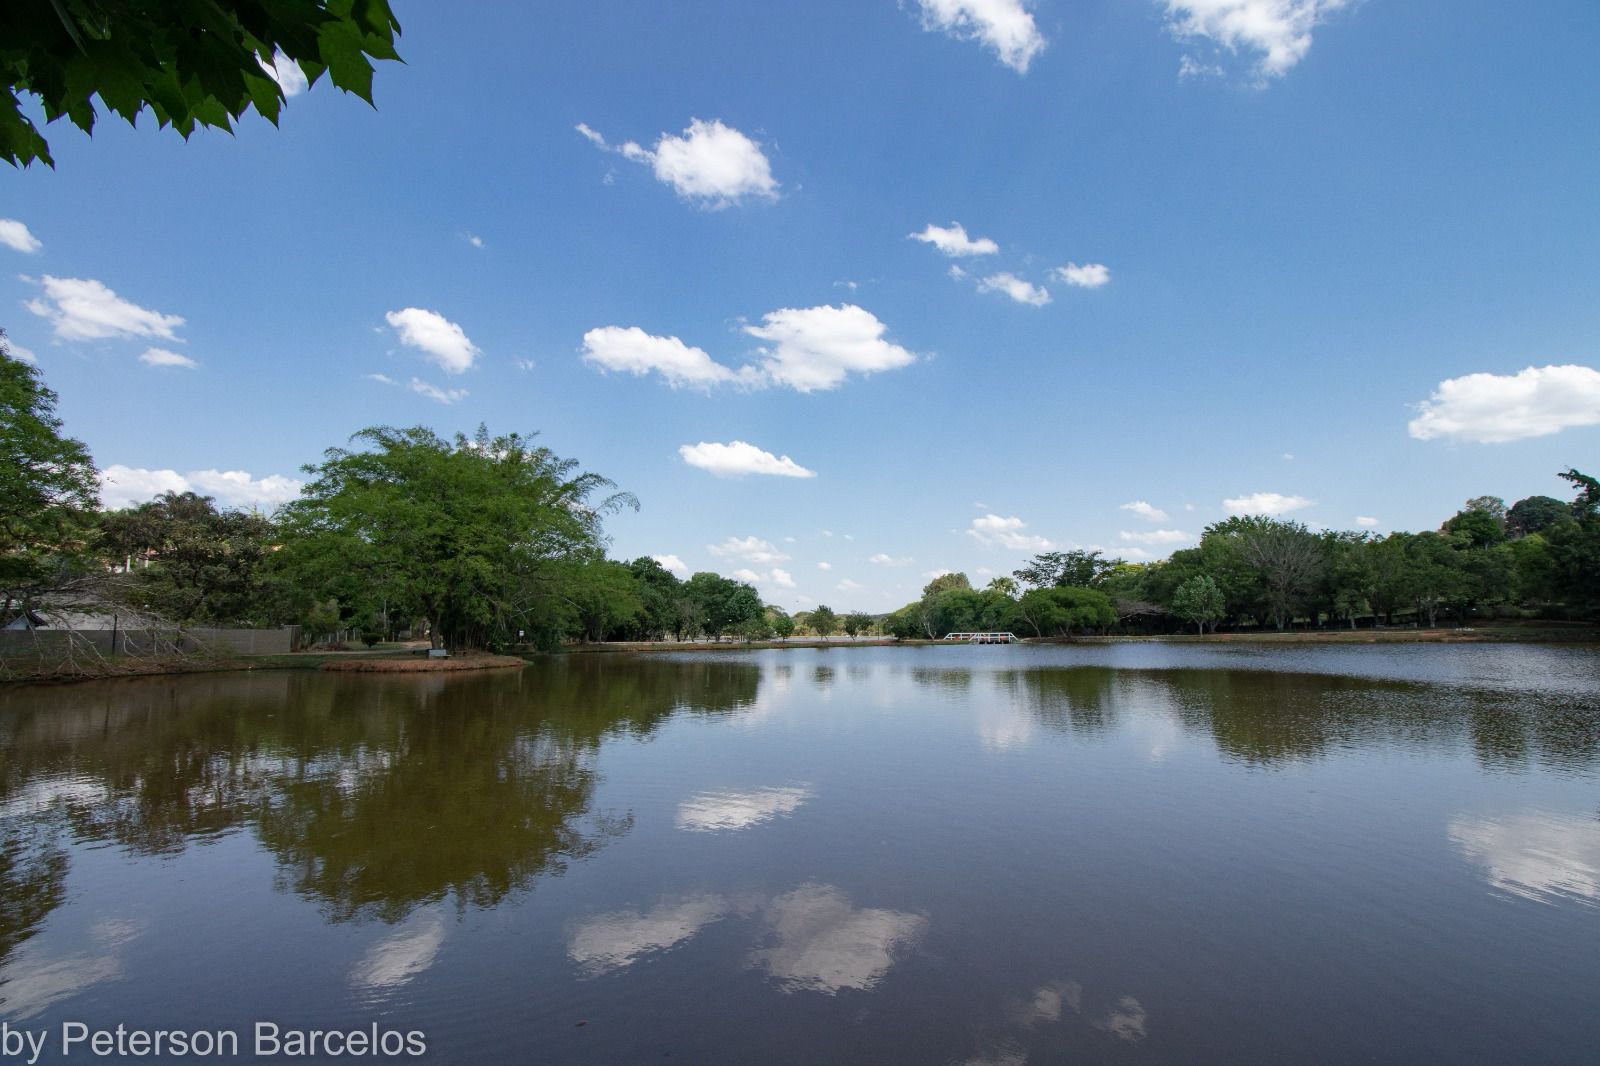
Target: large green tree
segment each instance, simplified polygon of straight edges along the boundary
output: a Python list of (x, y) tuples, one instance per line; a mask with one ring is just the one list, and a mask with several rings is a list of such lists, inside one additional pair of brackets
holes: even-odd
[(303, 590), (330, 592), (348, 604), (354, 594), (402, 605), (428, 623), (434, 645), (480, 646), (512, 638), (521, 630), (547, 645), (570, 626), (570, 602), (564, 595), (572, 564), (597, 554), (602, 545), (602, 516), (638, 503), (627, 493), (607, 493), (612, 483), (518, 434), (492, 437), (481, 426), (475, 438), (444, 439), (425, 428), (373, 427), (353, 435), (354, 447), (328, 449), (322, 462), (305, 468), (312, 477), (301, 498), (285, 507), (283, 565)]
[(326, 73), (334, 85), (372, 103), (373, 60), (399, 60), (393, 41), (401, 29), (386, 0), (11, 0), (0, 6), (0, 69), (10, 90), (0, 101), (0, 157), (17, 166), (39, 160), (54, 166), (46, 140), (24, 110), (24, 102), (37, 102), (49, 123), (64, 116), (86, 133), (92, 132), (101, 107), (134, 124), (142, 111), (151, 109), (158, 123), (187, 138), (199, 125), (228, 129), (251, 108), (276, 124), (286, 91), (268, 68), (275, 63), (296, 65), (310, 84)]
[(63, 421), (56, 415), (57, 395), (45, 386), (37, 368), (12, 356), (0, 331), (0, 586), (8, 600), (28, 598), (41, 582), (50, 582), (81, 555), (90, 516), (98, 505), (98, 478), (86, 446), (62, 432)]

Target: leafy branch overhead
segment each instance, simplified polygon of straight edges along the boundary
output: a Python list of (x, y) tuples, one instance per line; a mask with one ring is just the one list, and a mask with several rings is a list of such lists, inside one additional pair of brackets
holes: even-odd
[(163, 129), (170, 126), (186, 139), (199, 125), (228, 129), (252, 107), (276, 125), (286, 94), (270, 70), (276, 55), (295, 63), (313, 85), (326, 72), (334, 85), (372, 103), (373, 60), (400, 60), (393, 44), (401, 29), (386, 0), (9, 0), (0, 6), (0, 65), (10, 92), (0, 99), (0, 157), (18, 167), (38, 161), (54, 166), (45, 138), (24, 111), (23, 102), (36, 99), (49, 123), (65, 116), (86, 133), (92, 133), (98, 115), (95, 101), (132, 124), (148, 106)]

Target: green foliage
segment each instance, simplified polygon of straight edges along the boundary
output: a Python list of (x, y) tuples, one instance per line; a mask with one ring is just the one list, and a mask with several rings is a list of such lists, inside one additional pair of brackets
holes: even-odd
[(1109, 597), (1095, 589), (1067, 586), (1063, 587), (1035, 588), (1025, 592), (1017, 604), (1018, 615), (1037, 636), (1069, 636), (1076, 630), (1080, 632), (1092, 629), (1103, 629), (1116, 622), (1116, 613)]
[(776, 608), (768, 608), (770, 623), (773, 633), (781, 640), (786, 640), (793, 635), (796, 629), (796, 622), (790, 615)]
[(843, 616), (840, 623), (846, 634), (853, 638), (868, 632), (873, 628), (874, 620), (870, 614), (858, 611), (853, 611)]
[(1514, 537), (1522, 537), (1543, 532), (1562, 522), (1574, 520), (1573, 509), (1571, 504), (1543, 495), (1528, 497), (1516, 502), (1507, 512), (1507, 530)]
[(277, 53), (296, 64), (313, 85), (325, 71), (334, 85), (372, 103), (373, 60), (399, 60), (393, 41), (401, 29), (386, 0), (17, 0), (0, 6), (0, 66), (10, 91), (0, 103), (0, 157), (19, 167), (40, 160), (53, 167), (47, 142), (22, 109), (23, 99), (37, 99), (50, 123), (65, 116), (86, 133), (93, 133), (98, 103), (131, 124), (149, 107), (161, 128), (171, 127), (187, 139), (199, 125), (228, 129), (252, 107), (276, 125), (286, 95), (265, 67)]
[(1205, 633), (1208, 626), (1214, 629), (1216, 624), (1225, 614), (1226, 604), (1222, 591), (1210, 576), (1201, 574), (1191, 578), (1176, 589), (1172, 599), (1172, 610), (1180, 617), (1196, 625), (1198, 633)]
[(964, 573), (945, 573), (935, 577), (924, 587), (922, 595), (924, 599), (928, 599), (941, 593), (953, 590), (971, 590), (971, 585), (969, 579)]
[(593, 557), (568, 570), (564, 577), (565, 597), (574, 607), (582, 637), (585, 641), (600, 642), (608, 640), (615, 632), (634, 623), (644, 611), (642, 586), (628, 565)]
[(1051, 552), (1038, 555), (1025, 567), (1013, 572), (1013, 576), (1020, 584), (1033, 588), (1064, 587), (1096, 587), (1112, 569), (1121, 564), (1121, 560), (1105, 560), (1100, 551), (1073, 550), (1065, 552)]
[(692, 615), (690, 627), (693, 631), (718, 638), (731, 631), (738, 631), (740, 626), (764, 613), (764, 607), (755, 588), (711, 572), (700, 572), (693, 575), (684, 585), (685, 602), (690, 606)]
[[(120, 596), (173, 622), (231, 626), (267, 624), (275, 619), (274, 593), (268, 565), (278, 533), (271, 519), (254, 512), (218, 509), (213, 499), (190, 492), (164, 494), (135, 508), (105, 513), (100, 520), (100, 544), (110, 563), (126, 568), (118, 587)], [(127, 569), (131, 560), (141, 561)]]
[(427, 620), (434, 645), (480, 646), (510, 640), (522, 628), (546, 644), (571, 625), (575, 603), (572, 562), (596, 557), (602, 542), (601, 516), (637, 502), (626, 493), (594, 498), (612, 484), (597, 474), (576, 472), (577, 465), (516, 434), (491, 438), (481, 426), (476, 437), (446, 441), (425, 428), (374, 427), (355, 434), (359, 449), (330, 448), (322, 463), (305, 468), (313, 477), (300, 498), (285, 508), (282, 570), (297, 587), (357, 603), (381, 598)]
[(832, 609), (825, 605), (820, 605), (808, 615), (808, 625), (818, 637), (827, 637), (837, 630), (839, 622), (838, 617)]
[(13, 357), (0, 330), (0, 587), (7, 595), (25, 598), (31, 587), (66, 565), (74, 564), (82, 554), (89, 520), (98, 504), (98, 478), (86, 446), (62, 433), (62, 421), (56, 414), (57, 395), (45, 386), (36, 368)]
[(669, 633), (680, 636), (684, 620), (680, 605), (683, 595), (681, 582), (651, 557), (645, 556), (633, 560), (629, 567), (640, 603), (640, 610), (634, 621), (632, 636), (646, 640), (659, 640)]
[(1469, 547), (1486, 548), (1503, 543), (1507, 538), (1503, 504), (1498, 513), (1487, 507), (1468, 506), (1444, 523), (1443, 530), (1464, 540)]

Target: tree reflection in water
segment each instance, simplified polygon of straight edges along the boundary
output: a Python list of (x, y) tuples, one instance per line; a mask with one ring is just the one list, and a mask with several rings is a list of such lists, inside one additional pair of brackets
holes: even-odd
[[(571, 656), (519, 673), (455, 678), (281, 673), (233, 674), (95, 684), (0, 695), (0, 743), (9, 755), (0, 787), (0, 811), (6, 811), (0, 949), (11, 950), (61, 901), (67, 856), (53, 841), (57, 831), (81, 841), (112, 842), (140, 854), (169, 854), (238, 831), (253, 831), (278, 861), (282, 886), (318, 902), (330, 918), (402, 921), (420, 904), (449, 900), (458, 906), (491, 906), (629, 829), (631, 813), (593, 811), (596, 750), (608, 735), (647, 736), (675, 712), (727, 714), (754, 704), (761, 670), (745, 662)], [(38, 810), (50, 813), (57, 830), (38, 829)], [(33, 810), (34, 832), (25, 835), (23, 809)]]

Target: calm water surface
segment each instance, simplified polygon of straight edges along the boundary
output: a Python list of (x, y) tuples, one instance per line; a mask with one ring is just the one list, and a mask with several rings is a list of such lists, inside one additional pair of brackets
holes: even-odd
[(90, 1025), (249, 1031), (258, 1019), (306, 1030), (379, 1026), (426, 1032), (430, 1062), (775, 1063), (1329, 1062), (1596, 1063), (1600, 1047), (1600, 653), (1558, 646), (1429, 646), (1263, 649), (1148, 645), (1084, 648), (887, 648), (564, 658), (509, 673), (427, 678), (286, 673), (216, 675), (16, 690), (0, 694), (0, 1020), (14, 1026)]

